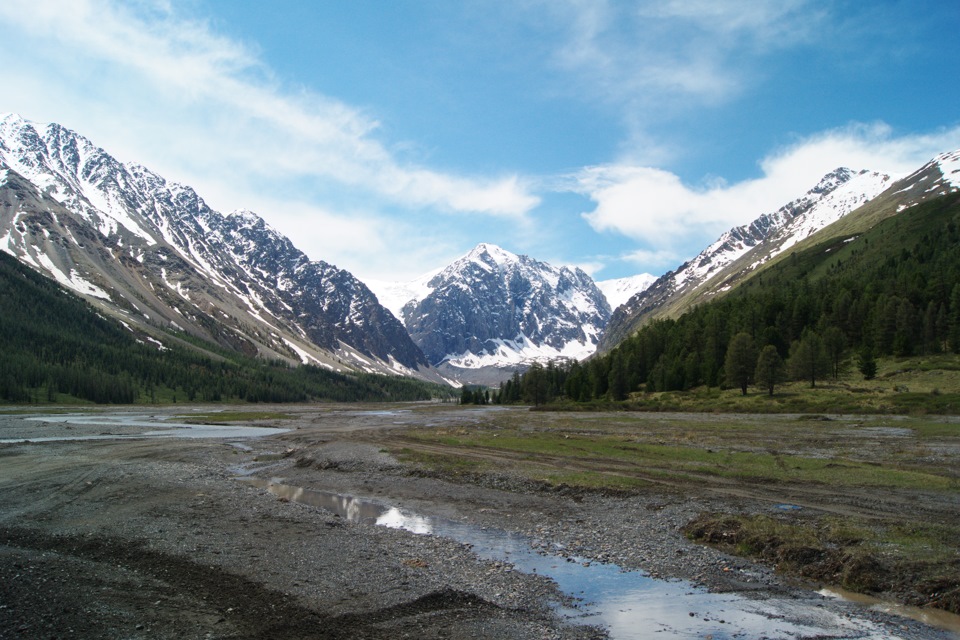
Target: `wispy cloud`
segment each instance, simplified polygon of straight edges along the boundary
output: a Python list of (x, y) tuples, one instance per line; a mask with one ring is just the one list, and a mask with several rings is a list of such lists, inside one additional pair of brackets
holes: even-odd
[(786, 0), (774, 4), (735, 0), (650, 0), (638, 3), (617, 3), (606, 0), (569, 0), (549, 3), (550, 15), (566, 27), (566, 37), (556, 50), (556, 60), (560, 65), (579, 76), (581, 82), (603, 98), (634, 113), (639, 109), (643, 112), (639, 117), (651, 118), (669, 113), (682, 104), (689, 108), (725, 101), (738, 94), (749, 80), (746, 76), (752, 59), (772, 50), (795, 46), (808, 40), (823, 17), (822, 12), (810, 10), (808, 0)]
[(627, 164), (612, 164), (586, 168), (572, 178), (571, 189), (589, 197), (597, 206), (583, 216), (596, 231), (616, 231), (645, 245), (632, 258), (658, 262), (683, 253), (689, 246), (699, 246), (733, 226), (746, 223), (766, 212), (771, 212), (804, 193), (818, 182), (822, 176), (842, 165), (856, 170), (867, 169), (900, 175), (917, 168), (940, 152), (960, 147), (960, 126), (925, 135), (895, 136), (888, 126), (878, 123), (869, 125), (857, 124), (809, 137), (769, 155), (760, 162), (761, 175), (756, 178), (728, 184), (720, 180), (701, 186), (685, 184), (677, 175), (661, 169)]
[(378, 195), (385, 202), (408, 207), (433, 207), (440, 211), (477, 213), (518, 218), (540, 203), (518, 176), (481, 177), (456, 175), (407, 162), (395, 156), (379, 135), (380, 124), (373, 115), (332, 98), (281, 84), (250, 47), (214, 31), (206, 22), (180, 15), (164, 1), (128, 3), (107, 0), (7, 0), (0, 4), (0, 16), (6, 27), (45, 45), (32, 56), (7, 50), (5, 59), (23, 59), (30, 68), (19, 73), (47, 74), (47, 82), (87, 83), (87, 112), (101, 110), (111, 102), (136, 106), (141, 122), (126, 133), (137, 138), (137, 149), (152, 148), (162, 164), (190, 166), (195, 179), (248, 184), (268, 179), (312, 179)]

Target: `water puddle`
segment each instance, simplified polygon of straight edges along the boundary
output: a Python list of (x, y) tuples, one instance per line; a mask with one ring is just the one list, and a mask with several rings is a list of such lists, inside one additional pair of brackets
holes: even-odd
[(577, 607), (558, 607), (558, 612), (573, 623), (604, 626), (615, 640), (629, 640), (656, 637), (732, 639), (737, 638), (804, 638), (897, 639), (889, 630), (869, 620), (823, 606), (824, 597), (813, 593), (806, 599), (767, 598), (761, 601), (734, 594), (712, 593), (684, 581), (669, 581), (653, 578), (640, 571), (626, 571), (613, 564), (590, 563), (584, 559), (536, 551), (531, 539), (518, 534), (415, 513), (403, 508), (353, 496), (286, 485), (281, 481), (247, 476), (238, 479), (288, 500), (328, 510), (352, 522), (398, 528), (414, 533), (442, 536), (467, 545), (481, 558), (512, 564), (519, 571), (543, 575), (553, 579), (562, 591), (578, 601)]
[(846, 600), (859, 603), (873, 609), (917, 620), (929, 625), (953, 632), (960, 639), (960, 615), (937, 609), (928, 609), (888, 602), (863, 594), (852, 592), (838, 587), (822, 588), (818, 593), (826, 597)]
[(363, 411), (357, 412), (356, 411), (357, 415), (368, 416), (394, 416), (411, 413), (411, 410), (370, 410), (368, 411)]
[(102, 433), (92, 434), (73, 434), (61, 432), (51, 436), (34, 436), (0, 439), (0, 444), (5, 444), (29, 442), (34, 443), (62, 441), (105, 440), (139, 438), (218, 438), (239, 439), (278, 434), (289, 430), (269, 427), (250, 427), (239, 425), (211, 425), (182, 423), (170, 421), (164, 416), (145, 414), (58, 414), (56, 415), (41, 415), (24, 418), (28, 421), (45, 423), (49, 425), (66, 425), (66, 428), (100, 428)]

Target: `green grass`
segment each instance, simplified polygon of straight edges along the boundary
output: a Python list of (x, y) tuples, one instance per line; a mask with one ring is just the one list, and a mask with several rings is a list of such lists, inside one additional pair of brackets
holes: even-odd
[[(691, 523), (686, 532), (696, 540), (722, 546), (726, 551), (757, 558), (794, 575), (856, 591), (885, 594), (902, 602), (960, 612), (960, 524), (955, 524), (960, 488), (955, 452), (960, 439), (960, 425), (941, 418), (919, 415), (838, 415), (835, 409), (797, 415), (709, 413), (559, 412), (517, 410), (499, 412), (462, 426), (412, 429), (403, 433), (412, 456), (420, 444), (431, 452), (416, 458), (429, 467), (453, 474), (464, 467), (472, 473), (509, 473), (554, 487), (571, 488), (573, 497), (589, 492), (643, 493), (666, 491), (679, 496), (702, 496), (708, 487), (732, 493), (731, 512), (705, 515)], [(780, 502), (805, 505), (801, 510), (784, 511), (772, 507)], [(713, 390), (703, 395), (724, 399), (726, 393)], [(920, 512), (908, 507), (915, 500)]]
[[(582, 461), (593, 464), (624, 465), (639, 477), (656, 473), (661, 476), (691, 479), (695, 476), (709, 475), (751, 483), (807, 483), (836, 486), (917, 489), (936, 491), (955, 491), (960, 489), (960, 480), (934, 472), (890, 466), (880, 466), (842, 457), (815, 457), (782, 454), (775, 452), (752, 452), (713, 449), (699, 444), (657, 444), (638, 442), (629, 436), (589, 435), (573, 435), (559, 431), (543, 431), (526, 433), (517, 431), (486, 431), (466, 432), (462, 435), (440, 434), (422, 429), (408, 434), (417, 439), (466, 449), (483, 448), (523, 455), (528, 461), (547, 456)], [(684, 433), (679, 431), (673, 436), (683, 439)], [(692, 433), (687, 436), (696, 441), (696, 435)]]
[(469, 472), (480, 472), (488, 467), (483, 461), (465, 457), (438, 455), (408, 448), (404, 448), (394, 453), (395, 457), (402, 462), (425, 467), (439, 473), (458, 475)]
[(925, 439), (942, 438), (955, 438), (960, 437), (960, 424), (955, 423), (937, 422), (912, 422), (909, 426), (918, 436)]
[(937, 607), (956, 612), (960, 611), (960, 526), (939, 524), (909, 524), (886, 522), (867, 522), (848, 517), (825, 516), (795, 521), (763, 515), (703, 514), (683, 528), (687, 536), (696, 541), (712, 544), (735, 554), (756, 558), (775, 564), (779, 570), (865, 593), (892, 592), (912, 604)]

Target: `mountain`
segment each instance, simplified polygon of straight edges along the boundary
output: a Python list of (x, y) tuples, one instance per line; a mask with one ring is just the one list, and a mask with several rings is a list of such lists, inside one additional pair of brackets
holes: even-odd
[(57, 124), (40, 125), (9, 114), (0, 119), (0, 249), (82, 295), (102, 310), (162, 341), (173, 335), (195, 336), (249, 356), (316, 364), (329, 369), (408, 374), (436, 378), (421, 350), (413, 344), (401, 323), (379, 303), (373, 293), (350, 273), (322, 261), (313, 261), (255, 214), (244, 210), (225, 215), (211, 209), (190, 187), (171, 182), (138, 164), (119, 162), (85, 138)]
[(558, 268), (525, 256), (516, 255), (492, 244), (480, 244), (470, 252), (435, 274), (404, 285), (394, 285), (390, 290), (381, 283), (373, 286), (387, 295), (404, 290), (410, 297), (401, 309), (401, 316), (410, 335), (432, 364), (446, 376), (466, 383), (489, 384), (505, 379), (515, 370), (524, 368), (533, 362), (563, 358), (580, 359), (592, 353), (611, 312), (608, 302), (591, 278), (580, 269)]
[(611, 308), (616, 309), (634, 296), (648, 289), (658, 278), (650, 273), (644, 273), (633, 276), (596, 282), (597, 286), (605, 296)]
[(182, 401), (268, 402), (425, 400), (454, 396), (454, 389), (409, 377), (333, 372), (318, 366), (291, 367), (282, 361), (252, 358), (208, 343), (189, 342), (167, 334), (164, 344), (145, 331), (137, 330), (95, 309), (89, 302), (11, 255), (0, 251), (0, 385), (0, 403), (72, 403), (78, 400), (102, 404), (163, 403)]
[[(596, 400), (625, 400), (638, 391), (657, 394), (631, 397), (634, 406), (665, 410), (677, 406), (717, 407), (717, 395), (699, 393), (678, 402), (678, 398), (658, 394), (704, 387), (734, 387), (743, 393), (744, 372), (760, 366), (756, 354), (761, 348), (787, 362), (788, 376), (812, 386), (839, 376), (855, 362), (866, 379), (876, 375), (874, 358), (906, 358), (883, 386), (896, 392), (863, 394), (864, 388), (840, 382), (820, 400), (791, 393), (767, 399), (776, 410), (835, 411), (840, 405), (893, 413), (917, 412), (919, 406), (932, 413), (955, 413), (960, 395), (937, 390), (911, 391), (896, 383), (896, 375), (920, 363), (931, 386), (948, 370), (955, 368), (960, 344), (960, 184), (935, 164), (893, 185), (882, 195), (796, 245), (794, 250), (763, 265), (726, 294), (692, 308), (673, 320), (647, 323), (609, 352), (555, 371), (549, 383), (570, 398), (584, 402)], [(766, 395), (779, 377), (773, 374), (764, 383)]]
[[(889, 183), (885, 190), (830, 224), (797, 240), (777, 231), (737, 257), (684, 301), (687, 309), (662, 321), (646, 322), (612, 348), (583, 363), (555, 369), (550, 383), (567, 397), (578, 401), (627, 400), (635, 391), (667, 392), (744, 383), (728, 376), (730, 352), (745, 334), (760, 348), (789, 362), (791, 379), (801, 379), (812, 386), (819, 380), (837, 377), (855, 358), (867, 379), (877, 373), (868, 366), (876, 358), (920, 356), (926, 366), (951, 368), (960, 340), (960, 151), (941, 154), (908, 176)], [(899, 387), (890, 397), (853, 400), (851, 406), (862, 406), (872, 411), (910, 412), (921, 406), (928, 411), (950, 413), (956, 409), (957, 396), (938, 392), (909, 393)], [(637, 406), (669, 408), (672, 399), (657, 396), (631, 397)], [(836, 409), (836, 397), (825, 399), (824, 410)], [(704, 409), (716, 400), (702, 395)]]
[(693, 259), (662, 276), (646, 289), (632, 297), (615, 311), (597, 349), (602, 352), (608, 351), (647, 322), (660, 317), (676, 317), (693, 306), (729, 290), (750, 273), (884, 192), (894, 181), (890, 175), (869, 171), (855, 172), (847, 168), (840, 168), (824, 176), (819, 183), (802, 196), (771, 213), (763, 214), (749, 224), (731, 229)]

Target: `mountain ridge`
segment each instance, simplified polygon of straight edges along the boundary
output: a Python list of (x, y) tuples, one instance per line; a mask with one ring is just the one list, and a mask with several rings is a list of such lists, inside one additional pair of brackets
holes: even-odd
[(328, 368), (437, 377), (398, 320), (379, 304), (368, 288), (348, 272), (321, 261), (312, 261), (258, 216), (246, 210), (225, 215), (211, 209), (192, 188), (169, 181), (136, 163), (120, 163), (87, 139), (56, 124), (40, 125), (11, 114), (0, 118), (0, 166), (3, 209), (0, 213), (0, 248), (99, 303), (103, 310), (117, 313), (125, 322), (191, 333), (245, 353), (317, 364)]
[[(803, 195), (773, 212), (760, 215), (748, 224), (735, 227), (726, 232), (694, 258), (660, 277), (645, 290), (635, 295), (614, 311), (598, 349), (600, 353), (608, 351), (648, 321), (662, 317), (675, 317), (692, 306), (731, 289), (738, 278), (759, 267), (882, 193), (894, 181), (890, 175), (868, 170), (855, 171), (842, 167), (828, 173), (812, 188)], [(750, 262), (743, 264), (746, 256), (750, 256)], [(730, 273), (735, 270), (736, 278)]]

